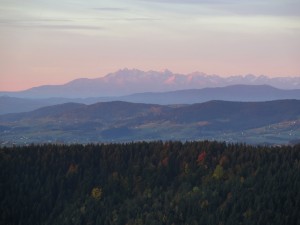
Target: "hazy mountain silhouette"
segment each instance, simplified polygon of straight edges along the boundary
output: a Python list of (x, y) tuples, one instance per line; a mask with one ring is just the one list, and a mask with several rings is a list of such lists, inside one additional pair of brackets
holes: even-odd
[(132, 102), (150, 103), (159, 104), (187, 104), (200, 103), (213, 100), (236, 101), (266, 101), (286, 99), (300, 99), (300, 89), (290, 90), (284, 90), (276, 88), (266, 85), (233, 85), (233, 86), (210, 88), (196, 89), (182, 90), (169, 92), (155, 93), (151, 92), (147, 93), (140, 93), (122, 97), (118, 98), (121, 100)]
[(33, 98), (49, 98), (53, 97), (74, 98), (102, 97), (111, 96), (119, 96), (145, 92), (162, 92), (189, 89), (197, 89), (211, 87), (222, 87), (239, 84), (252, 85), (271, 85), (271, 86), (283, 89), (300, 89), (300, 77), (284, 77), (270, 78), (266, 76), (256, 76), (252, 75), (240, 76), (233, 76), (226, 78), (215, 75), (208, 75), (198, 72), (186, 75), (173, 73), (170, 71), (166, 70), (162, 72), (152, 71), (145, 72), (140, 70), (132, 69), (133, 70), (124, 69), (107, 75), (104, 77), (93, 79), (77, 79), (63, 85), (48, 85), (36, 87), (20, 92), (0, 92), (0, 95), (7, 95), (12, 97)]
[(164, 104), (187, 104), (200, 103), (213, 100), (236, 101), (265, 101), (285, 99), (300, 99), (300, 89), (290, 90), (283, 90), (265, 85), (234, 85), (232, 86), (213, 88), (193, 89), (168, 92), (157, 92), (139, 93), (125, 96), (115, 97), (84, 98), (71, 99), (67, 98), (34, 99), (23, 99), (11, 97), (0, 97), (0, 114), (23, 112), (34, 110), (44, 106), (48, 106), (58, 104), (70, 102), (74, 102), (88, 104), (92, 104), (97, 102), (118, 101), (116, 100), (137, 103)]

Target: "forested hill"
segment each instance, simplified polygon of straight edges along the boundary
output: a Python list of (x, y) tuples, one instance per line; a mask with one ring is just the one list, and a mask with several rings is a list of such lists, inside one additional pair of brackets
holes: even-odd
[(175, 105), (169, 106), (163, 105), (132, 103), (119, 101), (111, 102), (102, 102), (90, 105), (74, 103), (69, 103), (46, 107), (31, 112), (0, 115), (0, 145), (39, 143), (80, 143), (103, 142), (127, 142), (143, 140), (193, 140), (206, 139), (233, 142), (284, 144), (299, 141), (300, 133), (300, 100), (278, 100), (265, 102), (243, 102), (211, 101), (203, 103), (188, 105)]
[(0, 224), (10, 225), (91, 224), (125, 224), (167, 224), (205, 224), (209, 225), (244, 224), (290, 224), (300, 224), (300, 146), (266, 147), (256, 147), (239, 144), (229, 144), (214, 142), (160, 142), (96, 145), (51, 145), (5, 148), (0, 149)]

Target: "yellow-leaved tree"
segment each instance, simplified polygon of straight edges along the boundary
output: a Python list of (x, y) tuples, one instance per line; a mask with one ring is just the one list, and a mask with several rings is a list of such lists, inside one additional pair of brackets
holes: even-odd
[(91, 194), (92, 198), (96, 200), (100, 200), (102, 196), (102, 192), (103, 194), (102, 189), (103, 188), (98, 187), (94, 187), (91, 192)]
[(221, 179), (222, 178), (224, 174), (223, 167), (221, 165), (217, 165), (214, 171), (213, 176), (213, 177), (217, 179)]

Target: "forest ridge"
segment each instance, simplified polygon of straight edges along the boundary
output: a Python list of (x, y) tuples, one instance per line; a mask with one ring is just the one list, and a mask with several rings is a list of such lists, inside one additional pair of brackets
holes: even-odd
[(240, 144), (228, 144), (217, 142), (166, 142), (156, 141), (124, 144), (78, 145), (41, 145), (0, 149), (0, 218), (1, 224), (12, 225), (22, 224), (41, 225), (59, 224), (63, 225), (80, 224), (111, 224), (126, 225), (151, 224), (155, 225), (192, 224), (222, 225), (245, 224), (264, 225), (268, 224), (293, 225), (299, 224), (300, 204), (300, 146), (264, 147), (257, 147)]

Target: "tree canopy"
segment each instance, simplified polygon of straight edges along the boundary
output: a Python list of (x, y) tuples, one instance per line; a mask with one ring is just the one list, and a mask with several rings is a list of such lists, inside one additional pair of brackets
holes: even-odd
[(198, 142), (158, 142), (148, 142), (116, 144), (60, 145), (35, 145), (0, 149), (0, 224), (13, 225), (29, 224), (33, 225), (70, 224), (147, 224), (245, 224), (300, 224), (300, 146), (285, 146), (277, 147), (253, 146), (204, 141)]

